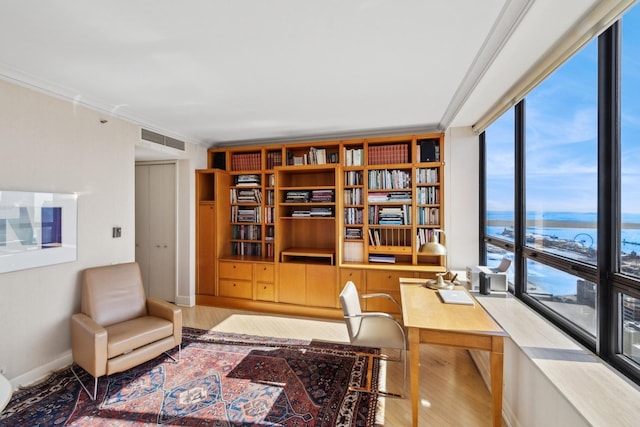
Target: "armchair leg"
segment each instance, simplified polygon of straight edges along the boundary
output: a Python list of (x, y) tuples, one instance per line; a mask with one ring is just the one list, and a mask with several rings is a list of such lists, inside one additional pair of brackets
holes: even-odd
[(170, 354), (168, 353), (170, 352), (165, 352), (165, 354), (175, 362), (179, 362), (181, 359), (181, 344), (179, 344), (178, 347), (178, 357), (177, 359)]
[(83, 389), (91, 399), (93, 401), (95, 401), (97, 394), (98, 378), (93, 376), (94, 380), (93, 395), (91, 393), (87, 388), (83, 382), (79, 377), (74, 368), (72, 364), (71, 369), (71, 371), (76, 379), (80, 384)]
[[(374, 390), (372, 386), (373, 363), (373, 359), (378, 359), (392, 361), (401, 361), (400, 359), (396, 359), (390, 358), (384, 355), (368, 353), (358, 352), (357, 355), (360, 356), (364, 356), (368, 358), (368, 367), (367, 372), (366, 385), (361, 387), (351, 386), (348, 388), (350, 392), (351, 391), (369, 393), (373, 393), (385, 397), (402, 398), (405, 397), (401, 394), (380, 390)], [(406, 362), (405, 364), (405, 378), (406, 376)], [(404, 388), (404, 381), (403, 379), (403, 390)]]

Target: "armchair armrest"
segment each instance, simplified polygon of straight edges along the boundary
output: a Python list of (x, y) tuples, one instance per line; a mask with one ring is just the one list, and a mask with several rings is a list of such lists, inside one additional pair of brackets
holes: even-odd
[(108, 355), (107, 349), (108, 339), (107, 331), (100, 325), (88, 316), (82, 313), (76, 313), (71, 318), (71, 335), (73, 360), (85, 370), (95, 377), (99, 377), (106, 374), (106, 363)]
[(377, 298), (384, 298), (389, 300), (392, 302), (401, 310), (401, 306), (396, 300), (393, 296), (390, 295), (385, 293), (369, 293), (371, 294), (366, 294), (360, 295), (361, 300), (362, 299)]
[(182, 312), (180, 308), (174, 304), (154, 297), (147, 297), (147, 307), (149, 315), (165, 319), (172, 322), (174, 327), (174, 334), (176, 345), (181, 344), (182, 324)]

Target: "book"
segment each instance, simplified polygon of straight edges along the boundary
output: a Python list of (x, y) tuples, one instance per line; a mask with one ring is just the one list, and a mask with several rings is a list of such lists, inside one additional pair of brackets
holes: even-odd
[(438, 292), (444, 303), (453, 304), (474, 305), (474, 303), (470, 296), (463, 290), (446, 290), (442, 289), (437, 291)]

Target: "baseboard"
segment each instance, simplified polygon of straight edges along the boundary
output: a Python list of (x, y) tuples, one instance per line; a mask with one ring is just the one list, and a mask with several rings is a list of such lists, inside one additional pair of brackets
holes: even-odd
[(176, 305), (180, 306), (191, 307), (195, 306), (196, 302), (195, 299), (195, 295), (193, 296), (177, 296), (175, 302)]
[(61, 369), (71, 364), (73, 360), (71, 350), (68, 350), (59, 357), (49, 362), (19, 376), (10, 380), (13, 389), (15, 390), (21, 387), (29, 386), (42, 380), (48, 376), (54, 371)]

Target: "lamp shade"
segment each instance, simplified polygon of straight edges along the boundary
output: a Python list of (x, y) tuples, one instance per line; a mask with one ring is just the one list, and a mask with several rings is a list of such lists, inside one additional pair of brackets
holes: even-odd
[(424, 255), (446, 255), (447, 251), (446, 247), (438, 242), (435, 233), (431, 238), (429, 242), (421, 246), (419, 252)]

